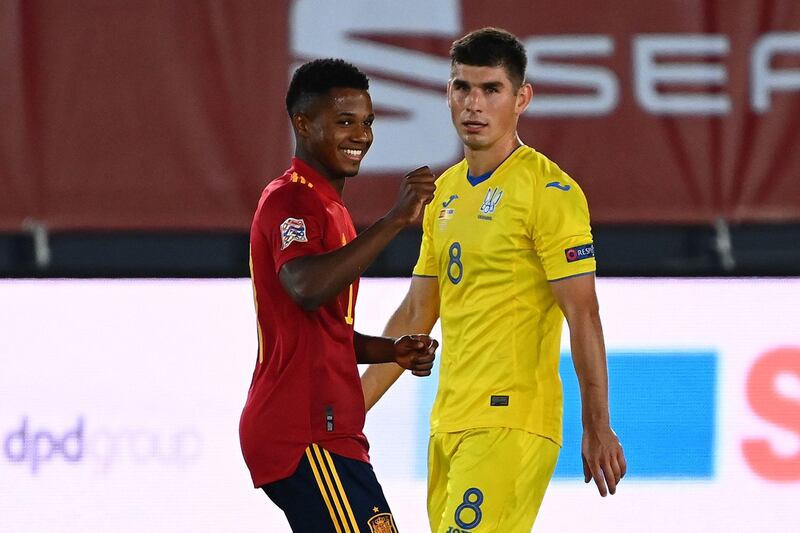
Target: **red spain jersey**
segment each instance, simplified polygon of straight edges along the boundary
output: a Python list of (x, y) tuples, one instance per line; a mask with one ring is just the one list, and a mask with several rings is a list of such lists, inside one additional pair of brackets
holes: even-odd
[(291, 476), (307, 446), (314, 442), (339, 455), (368, 462), (368, 443), (363, 433), (365, 409), (353, 342), (353, 322), (358, 284), (357, 280), (335, 299), (314, 311), (305, 311), (292, 300), (280, 282), (278, 274), (284, 263), (301, 256), (321, 254), (339, 248), (357, 236), (351, 218), (338, 193), (327, 180), (301, 160), (294, 157), (291, 168), (265, 188), (253, 220), (250, 239), (250, 260), (258, 325), (259, 351), (253, 378), (240, 422), (240, 439), (244, 458), (256, 487)]

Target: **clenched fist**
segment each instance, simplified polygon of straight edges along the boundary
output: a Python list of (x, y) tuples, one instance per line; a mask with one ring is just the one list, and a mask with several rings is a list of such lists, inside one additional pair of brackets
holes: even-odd
[(439, 342), (427, 335), (407, 335), (399, 338), (394, 342), (395, 354), (395, 362), (403, 368), (411, 370), (413, 375), (418, 376), (430, 376), (435, 354)]
[(403, 179), (401, 185), (400, 193), (394, 207), (390, 210), (388, 217), (397, 219), (401, 221), (405, 224), (409, 224), (418, 218), (421, 213), (424, 206), (431, 202), (433, 198), (435, 190), (435, 183), (436, 177), (428, 166), (423, 166), (406, 174)]

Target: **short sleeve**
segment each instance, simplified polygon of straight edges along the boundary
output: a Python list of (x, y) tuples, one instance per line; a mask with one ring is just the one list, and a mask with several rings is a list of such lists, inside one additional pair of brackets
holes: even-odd
[(295, 258), (307, 255), (316, 255), (325, 252), (324, 241), (324, 229), (326, 225), (326, 213), (315, 193), (307, 187), (300, 184), (288, 184), (271, 191), (260, 207), (256, 217), (256, 225), (262, 234), (274, 260), (274, 268), (277, 273), (285, 263)]
[(535, 191), (536, 197), (534, 204), (532, 227), (535, 248), (543, 266), (548, 280), (553, 281), (577, 275), (593, 272), (597, 269), (587, 201), (578, 184), (564, 173), (559, 181), (547, 181)]
[(423, 217), (423, 233), (418, 260), (413, 270), (413, 275), (427, 277), (438, 277), (438, 265), (434, 254), (432, 229), (435, 217), (435, 213), (432, 206), (436, 205), (434, 201), (426, 206)]

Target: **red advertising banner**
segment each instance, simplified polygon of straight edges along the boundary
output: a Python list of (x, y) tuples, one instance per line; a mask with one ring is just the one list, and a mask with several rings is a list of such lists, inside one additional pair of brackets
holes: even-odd
[(261, 188), (288, 165), (292, 140), (283, 102), (290, 71), (302, 60), (330, 56), (347, 58), (368, 73), (377, 114), (374, 146), (344, 195), (359, 227), (386, 212), (395, 198), (399, 176), (422, 163), (441, 170), (460, 159), (462, 150), (451, 124), (443, 92), (449, 74), (448, 45), (465, 32), (486, 25), (505, 27), (525, 42), (535, 97), (519, 125), (523, 140), (549, 156), (584, 186), (595, 223), (703, 223), (720, 217), (733, 221), (800, 221), (800, 3), (793, 0), (736, 0), (575, 2), (444, 0), (435, 2), (369, 0), (262, 2), (74, 0), (9, 0), (0, 7), (0, 230), (18, 231), (32, 218), (55, 230), (90, 229), (247, 229)]

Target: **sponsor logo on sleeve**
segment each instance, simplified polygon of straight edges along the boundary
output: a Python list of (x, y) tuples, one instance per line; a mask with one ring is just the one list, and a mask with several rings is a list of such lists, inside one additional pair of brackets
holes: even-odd
[(288, 218), (281, 224), (282, 250), (287, 248), (292, 242), (307, 242), (306, 226), (304, 220), (290, 217)]
[(565, 254), (567, 262), (570, 263), (581, 260), (595, 257), (594, 245), (590, 243), (566, 249)]
[(558, 181), (554, 181), (549, 183), (544, 187), (546, 188), (553, 187), (551, 188), (556, 188), (560, 190), (565, 192), (570, 190), (571, 186), (568, 184), (562, 184)]

